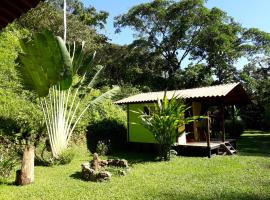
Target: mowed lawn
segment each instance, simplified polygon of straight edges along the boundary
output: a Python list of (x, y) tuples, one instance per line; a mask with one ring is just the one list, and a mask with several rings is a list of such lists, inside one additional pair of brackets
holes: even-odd
[(238, 142), (238, 147), (239, 153), (235, 156), (215, 156), (210, 159), (206, 158), (178, 157), (169, 162), (155, 162), (152, 157), (141, 154), (123, 154), (118, 156), (127, 158), (132, 164), (130, 173), (126, 177), (114, 176), (110, 182), (101, 183), (85, 182), (80, 179), (80, 166), (82, 162), (90, 160), (90, 156), (85, 148), (81, 148), (77, 147), (77, 155), (71, 164), (63, 166), (45, 167), (35, 167), (35, 183), (28, 186), (21, 187), (5, 184), (0, 185), (0, 199), (6, 200), (13, 199), (19, 200), (24, 199), (43, 200), (72, 199), (106, 200), (119, 199), (151, 199), (155, 200), (162, 199), (176, 200), (189, 199), (270, 199), (270, 133), (250, 132), (245, 133)]

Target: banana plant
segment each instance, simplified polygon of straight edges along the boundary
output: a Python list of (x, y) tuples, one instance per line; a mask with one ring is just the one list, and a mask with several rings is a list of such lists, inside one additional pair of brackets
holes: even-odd
[[(40, 100), (41, 107), (43, 112), (49, 139), (52, 151), (53, 157), (58, 158), (64, 150), (68, 147), (68, 143), (78, 123), (91, 105), (100, 103), (105, 99), (111, 97), (119, 91), (119, 87), (117, 86), (93, 100), (84, 105), (84, 109), (79, 109), (82, 103), (85, 98), (79, 98), (79, 89), (86, 88), (89, 92), (94, 86), (96, 81), (100, 75), (103, 69), (102, 65), (97, 73), (88, 84), (85, 84), (85, 77), (89, 68), (94, 58), (94, 54), (85, 55), (83, 49), (84, 43), (76, 48), (75, 43), (68, 48), (64, 41), (61, 37), (55, 37), (51, 31), (46, 30), (46, 31), (39, 33), (34, 33), (30, 39), (25, 39), (20, 41), (22, 51), (19, 55), (17, 60), (18, 62), (17, 69), (21, 82), (25, 89), (31, 90), (37, 94)], [(89, 64), (85, 65), (83, 61), (85, 61)]]

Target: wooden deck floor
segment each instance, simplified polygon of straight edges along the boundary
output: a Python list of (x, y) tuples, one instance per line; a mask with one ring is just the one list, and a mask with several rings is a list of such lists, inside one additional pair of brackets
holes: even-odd
[[(207, 142), (203, 141), (199, 141), (201, 142), (188, 142), (185, 144), (175, 144), (176, 146), (191, 147), (197, 147), (206, 148), (207, 146)], [(219, 141), (211, 141), (210, 144), (210, 148), (213, 149), (219, 148), (221, 144), (233, 142), (231, 141), (236, 141), (234, 140), (230, 139), (232, 140), (226, 140), (225, 142)]]

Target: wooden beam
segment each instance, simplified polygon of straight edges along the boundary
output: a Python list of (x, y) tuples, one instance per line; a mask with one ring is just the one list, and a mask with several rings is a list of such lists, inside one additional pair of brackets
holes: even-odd
[(224, 103), (222, 102), (220, 106), (221, 116), (221, 122), (220, 123), (221, 127), (219, 128), (221, 128), (222, 138), (222, 142), (225, 142), (225, 127), (224, 112)]
[(206, 135), (207, 145), (208, 153), (208, 157), (211, 158), (211, 154), (210, 139), (210, 131), (211, 119), (209, 114), (207, 111), (207, 131)]
[(232, 113), (232, 132), (233, 130), (232, 134), (235, 135), (235, 108), (233, 104), (231, 107), (232, 111), (231, 109)]

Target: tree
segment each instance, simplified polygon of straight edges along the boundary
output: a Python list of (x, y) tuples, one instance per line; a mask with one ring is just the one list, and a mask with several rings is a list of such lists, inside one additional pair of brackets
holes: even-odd
[[(78, 16), (81, 22), (82, 22), (86, 25), (91, 27), (103, 29), (105, 28), (106, 21), (109, 15), (109, 13), (105, 11), (103, 11), (97, 12), (97, 11), (93, 6), (85, 7), (83, 3), (79, 0), (68, 0), (67, 3), (68, 7), (67, 9), (68, 13)], [(64, 9), (63, 8), (64, 0), (49, 0), (51, 1), (47, 1), (56, 8), (60, 10)]]
[(236, 68), (234, 65), (238, 59), (244, 55), (242, 48), (243, 43), (241, 38), (243, 29), (242, 29), (241, 25), (237, 23), (223, 11), (217, 8), (213, 8), (208, 13), (203, 26), (195, 41), (196, 44), (194, 49), (192, 49), (191, 54), (192, 59), (206, 62), (206, 67), (210, 70), (212, 75), (215, 75), (217, 84), (232, 82), (236, 80)]
[(154, 105), (154, 109), (149, 109), (150, 113), (146, 113), (143, 111), (141, 111), (140, 116), (142, 120), (142, 125), (146, 127), (154, 136), (156, 140), (160, 147), (160, 155), (161, 159), (168, 160), (170, 159), (170, 153), (171, 145), (175, 142), (176, 138), (180, 136), (183, 132), (179, 134), (179, 128), (188, 123), (192, 122), (193, 118), (188, 117), (186, 119), (185, 114), (188, 109), (189, 109), (181, 100), (174, 96), (169, 100), (165, 93), (162, 100), (158, 99), (158, 103)]
[(97, 52), (97, 60), (102, 65), (106, 66), (105, 71), (107, 75), (107, 79), (104, 79), (103, 84), (108, 85), (120, 85), (124, 86), (127, 85), (131, 85), (142, 89), (146, 88), (150, 88), (152, 90), (157, 90), (163, 88), (162, 82), (164, 82), (164, 78), (162, 75), (164, 64), (164, 59), (160, 57), (160, 56), (153, 52), (149, 52), (149, 49), (142, 46), (143, 45), (133, 43), (132, 45), (126, 45), (122, 46), (118, 45), (110, 44), (105, 45), (101, 50)]
[[(252, 128), (270, 130), (270, 94), (269, 90), (270, 84), (270, 62), (269, 58), (258, 58), (260, 59), (255, 59), (244, 67), (240, 74), (240, 77), (243, 83), (246, 87), (253, 103), (247, 107), (242, 108), (242, 117), (245, 121), (248, 126), (248, 128)], [(250, 126), (255, 124), (255, 127)]]
[(11, 143), (14, 148), (18, 146), (23, 149), (23, 156), (22, 160), (28, 160), (32, 162), (22, 162), (21, 169), (18, 174), (17, 179), (20, 184), (27, 184), (34, 181), (33, 173), (34, 171), (34, 148), (31, 146), (35, 146), (38, 144), (44, 133), (44, 122), (42, 117), (42, 113), (38, 106), (35, 96), (31, 93), (24, 90), (19, 82), (15, 67), (15, 61), (18, 55), (21, 50), (19, 42), (19, 39), (27, 37), (30, 33), (25, 29), (20, 29), (14, 24), (10, 24), (0, 35), (1, 42), (0, 45), (0, 98), (0, 128), (1, 136)]
[(242, 109), (242, 117), (245, 121), (248, 126), (255, 125), (255, 127), (250, 127), (248, 128), (266, 129), (270, 129), (270, 97), (269, 90), (270, 82), (269, 78), (270, 72), (270, 34), (259, 30), (255, 28), (245, 29), (242, 36), (243, 44), (242, 48), (244, 49), (248, 62), (240, 73), (239, 77), (240, 79), (246, 87), (249, 93), (252, 100), (252, 104)]
[[(55, 35), (59, 36), (63, 36), (64, 32), (63, 21), (63, 11), (54, 6), (49, 3), (41, 2), (37, 7), (31, 10), (16, 21), (21, 26), (33, 32), (41, 32), (46, 29), (51, 30)], [(107, 39), (105, 36), (97, 34), (95, 30), (91, 27), (85, 24), (80, 20), (78, 16), (71, 13), (67, 15), (67, 25), (68, 29), (67, 34), (67, 42), (73, 43), (74, 41), (80, 43), (85, 42), (85, 48), (84, 46), (85, 51), (93, 52), (93, 51), (97, 50), (105, 43)]]
[[(163, 56), (166, 62), (166, 70), (164, 71), (168, 76), (168, 80), (172, 81), (177, 71), (181, 69), (182, 62), (187, 58), (189, 54), (194, 48), (194, 40), (200, 32), (204, 22), (208, 9), (204, 5), (204, 0), (184, 0), (179, 2), (159, 0), (154, 1), (149, 3), (141, 4), (130, 9), (126, 14), (116, 17), (115, 22), (116, 32), (121, 31), (121, 28), (130, 27), (138, 32), (138, 40), (146, 44), (151, 51), (158, 53)], [(174, 83), (170, 83), (171, 87), (175, 84)]]
[(178, 79), (180, 84), (182, 84), (182, 86), (180, 87), (187, 88), (194, 88), (199, 87), (212, 85), (214, 81), (212, 74), (209, 68), (204, 65), (206, 64), (189, 64), (183, 71)]

